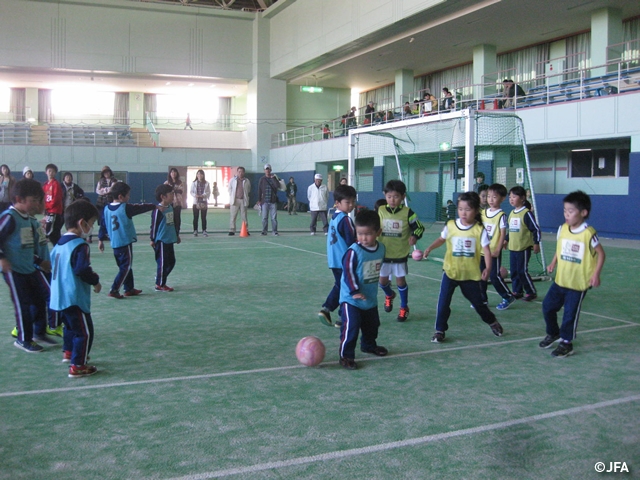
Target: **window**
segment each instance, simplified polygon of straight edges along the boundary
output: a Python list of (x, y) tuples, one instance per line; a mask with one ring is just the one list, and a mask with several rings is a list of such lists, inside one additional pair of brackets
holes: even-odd
[(604, 149), (592, 150), (575, 150), (571, 152), (570, 178), (628, 177), (629, 149)]

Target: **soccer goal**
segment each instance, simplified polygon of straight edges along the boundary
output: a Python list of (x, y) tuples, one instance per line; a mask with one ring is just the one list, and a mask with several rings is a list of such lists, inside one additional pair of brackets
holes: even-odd
[[(522, 120), (514, 114), (506, 112), (487, 112), (468, 109), (438, 115), (426, 116), (350, 130), (349, 137), (348, 174), (352, 184), (358, 192), (372, 192), (376, 175), (382, 175), (382, 184), (392, 179), (401, 179), (407, 186), (408, 203), (424, 223), (443, 222), (450, 218), (455, 218), (455, 204), (460, 193), (473, 190), (476, 178), (482, 173), (486, 184), (501, 183), (509, 189), (518, 184), (531, 192), (530, 200), (535, 214), (539, 221)], [(530, 264), (530, 274), (538, 279), (548, 279), (545, 269), (544, 251), (542, 245), (540, 254), (534, 255)], [(509, 255), (503, 255), (503, 265), (509, 270)], [(506, 199), (502, 206), (507, 213), (512, 209)]]

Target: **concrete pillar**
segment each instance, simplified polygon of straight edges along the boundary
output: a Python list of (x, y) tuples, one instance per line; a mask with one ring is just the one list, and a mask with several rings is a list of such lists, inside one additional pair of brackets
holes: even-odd
[(413, 101), (409, 95), (413, 93), (414, 85), (414, 70), (402, 69), (395, 72), (395, 106), (397, 111), (403, 106), (406, 101)]
[(617, 44), (623, 42), (623, 37), (622, 14), (621, 10), (613, 8), (603, 8), (593, 12), (591, 19), (591, 66), (600, 67), (591, 69), (591, 76), (605, 75), (609, 71), (615, 71), (618, 67), (612, 65), (608, 68), (604, 66), (607, 62), (607, 46)]
[(252, 164), (251, 169), (255, 172), (263, 173), (263, 164), (268, 162), (268, 158), (271, 145), (271, 135), (285, 130), (286, 112), (286, 81), (270, 79), (270, 49), (269, 20), (257, 16), (253, 23), (253, 78), (249, 81), (247, 97), (247, 139), (252, 155)]
[[(473, 84), (475, 85), (474, 94), (475, 98), (481, 98), (487, 95), (496, 93), (495, 84), (498, 80), (497, 67), (497, 51), (494, 45), (481, 44), (477, 45), (473, 48)], [(489, 84), (488, 87), (483, 85)]]

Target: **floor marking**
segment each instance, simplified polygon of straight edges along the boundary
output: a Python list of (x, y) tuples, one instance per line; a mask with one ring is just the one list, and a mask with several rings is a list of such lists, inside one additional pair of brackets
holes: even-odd
[(268, 241), (264, 243), (266, 243), (279, 246), (279, 247), (291, 249), (303, 252), (321, 256), (326, 257), (327, 255), (323, 253), (320, 253), (307, 250), (295, 247), (293, 247), (272, 242)]
[(634, 402), (640, 401), (640, 394), (606, 401), (515, 419), (480, 426), (403, 440), (347, 450), (335, 451), (317, 455), (294, 458), (286, 460), (263, 463), (242, 467), (238, 467), (179, 477), (174, 477), (168, 480), (202, 480), (251, 473), (268, 470), (284, 468), (306, 464), (346, 458), (361, 455), (387, 451), (399, 448), (410, 447), (447, 440), (452, 438), (468, 436), (486, 432), (504, 429), (519, 425), (527, 424), (560, 417), (583, 413)]
[[(46, 389), (27, 391), (5, 392), (0, 394), (0, 398), (14, 397), (44, 394), (123, 387), (139, 385), (156, 384), (193, 380), (218, 378), (259, 373), (286, 371), (295, 369), (308, 368), (302, 365), (292, 365), (245, 370), (222, 372), (207, 374), (161, 378), (124, 382)], [(382, 361), (396, 358), (413, 357), (480, 348), (495, 347), (512, 344), (523, 343), (540, 340), (543, 336), (537, 336), (522, 339), (506, 340), (487, 343), (449, 347), (435, 348), (431, 350), (395, 354), (384, 357), (367, 357), (358, 359), (358, 362)], [(635, 323), (581, 331), (580, 334), (585, 334), (640, 326)], [(322, 366), (338, 365), (338, 361), (322, 362)]]

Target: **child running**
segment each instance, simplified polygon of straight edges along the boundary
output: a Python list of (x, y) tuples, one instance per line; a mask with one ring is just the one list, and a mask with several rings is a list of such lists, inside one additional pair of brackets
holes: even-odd
[(388, 353), (387, 349), (376, 344), (380, 322), (377, 305), (377, 289), (378, 277), (385, 254), (385, 247), (375, 239), (381, 234), (380, 217), (375, 211), (366, 210), (361, 212), (356, 216), (355, 223), (357, 242), (350, 246), (344, 256), (342, 262), (343, 273), (341, 279), (340, 295), (342, 324), (341, 329), (340, 352), (340, 365), (349, 370), (355, 370), (357, 366), (355, 359), (355, 350), (360, 330), (362, 331), (361, 346), (361, 351), (379, 356), (384, 356)]
[[(490, 239), (491, 263), (492, 261), (490, 280), (496, 291), (502, 297), (502, 301), (495, 307), (500, 311), (508, 309), (511, 304), (515, 301), (515, 298), (500, 275), (502, 252), (507, 227), (505, 214), (501, 208), (501, 204), (507, 196), (507, 190), (504, 185), (496, 183), (488, 187), (487, 194), (488, 208), (482, 210), (482, 222)], [(483, 271), (486, 265), (486, 257), (481, 257), (480, 270)], [(482, 280), (481, 284), (485, 298), (487, 290), (487, 282)]]
[(487, 232), (482, 224), (480, 210), (480, 200), (478, 194), (474, 192), (467, 192), (460, 195), (458, 199), (458, 219), (447, 222), (440, 236), (424, 251), (423, 258), (427, 259), (431, 251), (446, 243), (447, 248), (444, 261), (442, 281), (437, 307), (437, 314), (435, 326), (436, 331), (431, 340), (434, 343), (443, 343), (448, 326), (448, 322), (451, 312), (450, 306), (454, 290), (459, 286), (465, 298), (470, 301), (475, 310), (479, 314), (483, 321), (489, 325), (493, 334), (499, 337), (503, 335), (503, 328), (486, 304), (480, 281), (486, 281), (490, 276), (492, 266), (489, 262), (484, 270), (480, 272), (481, 250), (487, 259), (491, 257), (490, 242)]
[(408, 270), (407, 259), (410, 254), (411, 247), (415, 245), (422, 236), (424, 229), (416, 214), (408, 207), (403, 204), (406, 196), (406, 186), (401, 180), (391, 180), (386, 185), (384, 191), (387, 204), (378, 208), (382, 229), (382, 234), (380, 241), (386, 247), (386, 254), (379, 278), (380, 288), (385, 292), (385, 303), (384, 308), (385, 312), (391, 312), (393, 308), (393, 301), (396, 296), (390, 285), (390, 276), (395, 275), (401, 305), (397, 319), (399, 323), (407, 320), (409, 314), (408, 299), (408, 286), (406, 280)]
[[(356, 241), (355, 227), (349, 215), (355, 208), (357, 193), (354, 187), (346, 185), (338, 185), (334, 192), (335, 212), (330, 220), (327, 241), (327, 253), (328, 265), (334, 276), (334, 285), (326, 299), (318, 315), (321, 322), (331, 327), (332, 322), (330, 313), (334, 311), (340, 305), (340, 285), (342, 273), (342, 259), (347, 250)], [(342, 321), (336, 320), (335, 326), (340, 328)]]
[[(538, 344), (542, 348), (549, 348), (557, 339), (562, 340), (551, 354), (555, 357), (565, 357), (574, 353), (572, 342), (576, 335), (579, 316), (582, 302), (589, 288), (600, 286), (600, 276), (605, 260), (605, 252), (597, 237), (596, 230), (586, 223), (591, 209), (590, 197), (582, 191), (575, 191), (563, 198), (565, 223), (558, 228), (556, 253), (546, 270), (551, 274), (557, 265), (556, 276), (544, 299), (542, 308), (546, 326), (546, 337)], [(557, 313), (564, 306), (562, 325), (558, 328)]]
[(94, 337), (94, 329), (91, 314), (91, 285), (95, 293), (102, 291), (98, 276), (91, 267), (89, 246), (86, 240), (92, 232), (93, 226), (98, 217), (98, 209), (89, 202), (84, 200), (77, 200), (66, 207), (64, 217), (67, 233), (63, 235), (51, 253), (53, 264), (50, 307), (59, 313), (64, 325), (63, 348), (63, 362), (70, 362), (69, 378), (77, 378), (97, 374), (97, 368), (87, 364)]
[(163, 184), (156, 187), (155, 196), (160, 206), (165, 208), (164, 212), (157, 209), (153, 210), (151, 217), (150, 243), (155, 252), (157, 267), (155, 291), (162, 292), (172, 292), (174, 289), (166, 285), (168, 275), (170, 274), (174, 267), (176, 262), (174, 250), (174, 244), (182, 242), (177, 234), (174, 223), (174, 214), (172, 205), (174, 200), (173, 186)]
[[(133, 257), (133, 251), (132, 244), (137, 241), (137, 237), (132, 217), (153, 210), (157, 206), (153, 204), (129, 204), (131, 186), (123, 182), (118, 182), (113, 185), (110, 192), (115, 200), (105, 207), (103, 213), (103, 219), (101, 223), (98, 237), (100, 251), (104, 252), (104, 239), (109, 238), (112, 246), (114, 255), (119, 271), (115, 278), (108, 295), (113, 298), (120, 299), (140, 295), (142, 291), (134, 288), (134, 278), (132, 269)], [(124, 295), (120, 294), (119, 290), (124, 284)]]
[(39, 353), (45, 349), (34, 341), (34, 334), (38, 339), (46, 340), (47, 301), (50, 294), (48, 282), (44, 272), (49, 272), (51, 267), (48, 248), (41, 248), (40, 239), (42, 231), (33, 215), (42, 214), (44, 194), (42, 187), (36, 180), (24, 179), (17, 182), (13, 188), (12, 195), (13, 205), (0, 214), (0, 266), (5, 280), (9, 288), (16, 318), (16, 335), (15, 346), (29, 353)]
[(508, 241), (508, 247), (510, 251), (510, 263), (513, 295), (517, 299), (521, 298), (525, 301), (529, 302), (537, 298), (537, 292), (528, 270), (528, 266), (532, 249), (535, 254), (540, 253), (540, 245), (541, 233), (535, 218), (526, 206), (526, 190), (520, 186), (514, 186), (509, 192), (509, 202), (514, 208), (509, 216), (508, 222), (509, 226)]

